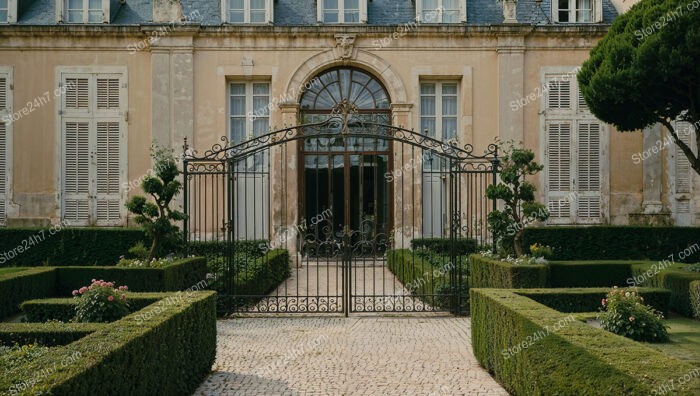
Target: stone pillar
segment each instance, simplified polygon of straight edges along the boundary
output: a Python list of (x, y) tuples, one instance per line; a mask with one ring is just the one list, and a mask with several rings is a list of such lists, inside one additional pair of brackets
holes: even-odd
[[(663, 154), (659, 153), (658, 155), (652, 155), (642, 162), (643, 166), (643, 198), (642, 209), (644, 214), (658, 214), (662, 212), (663, 206), (661, 199), (662, 189), (662, 168)], [(644, 141), (643, 147), (645, 151), (657, 145), (662, 138), (662, 129), (660, 124), (656, 124), (647, 128), (643, 131)]]
[[(301, 261), (301, 254), (298, 250), (300, 238), (304, 236), (297, 233), (299, 223), (301, 222), (300, 214), (301, 204), (299, 200), (301, 185), (299, 181), (298, 156), (298, 141), (290, 141), (270, 149), (271, 157), (271, 188), (270, 217), (271, 221), (270, 236), (272, 240), (289, 228), (291, 237), (287, 241), (287, 246), (294, 265), (298, 265)], [(284, 103), (279, 105), (282, 116), (282, 121), (285, 128), (298, 125), (299, 103)], [(294, 136), (299, 132), (295, 131)]]
[[(407, 144), (395, 143), (393, 150), (393, 171), (395, 176), (387, 181), (393, 198), (393, 237), (396, 248), (409, 248), (411, 239), (419, 237), (418, 233), (421, 228), (422, 217), (420, 219), (422, 191), (422, 180), (412, 176), (420, 173), (420, 168), (406, 170), (405, 167), (410, 159), (421, 155)], [(409, 103), (391, 103), (392, 115), (392, 125), (406, 129), (413, 129), (412, 116), (411, 110), (413, 105)], [(400, 176), (395, 172), (402, 172)], [(413, 223), (414, 218), (417, 224)]]
[(512, 100), (516, 100), (524, 97), (524, 37), (520, 36), (498, 36), (498, 43), (499, 85), (498, 91), (499, 137), (502, 140), (513, 140), (517, 143), (524, 141), (524, 109), (520, 107), (514, 111), (509, 104)]

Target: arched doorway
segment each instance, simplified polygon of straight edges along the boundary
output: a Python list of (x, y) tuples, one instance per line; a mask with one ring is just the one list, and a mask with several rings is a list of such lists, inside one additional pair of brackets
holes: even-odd
[[(299, 119), (303, 125), (322, 124), (315, 128), (306, 128), (303, 142), (299, 145), (300, 155), (300, 203), (302, 218), (309, 219), (323, 218), (321, 222), (312, 225), (302, 243), (302, 254), (309, 255), (319, 254), (328, 255), (328, 249), (318, 249), (318, 244), (338, 246), (344, 234), (350, 234), (355, 257), (366, 257), (360, 262), (365, 265), (375, 265), (376, 257), (384, 254), (391, 221), (392, 208), (390, 204), (391, 188), (385, 176), (391, 171), (391, 142), (385, 138), (352, 136), (353, 129), (364, 128), (368, 123), (386, 125), (391, 124), (390, 99), (385, 88), (375, 77), (359, 69), (343, 67), (326, 70), (316, 76), (301, 98)], [(342, 129), (343, 123), (328, 123), (328, 120), (342, 118), (347, 118), (347, 131)]]

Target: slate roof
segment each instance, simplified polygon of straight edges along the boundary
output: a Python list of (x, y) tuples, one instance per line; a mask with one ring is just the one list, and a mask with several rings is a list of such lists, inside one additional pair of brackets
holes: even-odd
[[(402, 25), (415, 19), (414, 0), (373, 0), (368, 3), (368, 25)], [(274, 0), (274, 24), (280, 26), (293, 26), (316, 25), (316, 0)], [(56, 0), (19, 0), (21, 9), (17, 23), (27, 25), (55, 25), (55, 8)], [(503, 20), (501, 3), (496, 0), (462, 0), (467, 2), (467, 25), (500, 25)], [(135, 25), (153, 23), (152, 0), (127, 0), (114, 14), (112, 25)], [(557, 0), (543, 0), (540, 5), (534, 0), (519, 0), (517, 7), (518, 19), (520, 23), (537, 25), (552, 24), (549, 20), (551, 1)], [(221, 25), (221, 17), (221, 0), (182, 0), (184, 16), (198, 10), (203, 25)], [(610, 0), (604, 0), (604, 23), (611, 23), (618, 14)]]

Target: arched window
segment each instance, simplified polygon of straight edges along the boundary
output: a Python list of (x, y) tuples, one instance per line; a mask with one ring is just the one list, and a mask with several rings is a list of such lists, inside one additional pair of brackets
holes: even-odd
[(335, 68), (322, 73), (311, 81), (311, 87), (304, 92), (301, 101), (301, 110), (305, 113), (328, 113), (339, 103), (344, 100), (355, 105), (361, 111), (389, 111), (390, 100), (386, 90), (378, 80), (364, 71), (350, 68)]

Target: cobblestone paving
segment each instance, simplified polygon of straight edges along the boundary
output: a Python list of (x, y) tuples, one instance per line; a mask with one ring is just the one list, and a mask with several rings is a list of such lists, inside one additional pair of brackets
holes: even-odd
[(470, 319), (441, 316), (403, 317), (373, 316), (348, 317), (308, 317), (244, 318), (218, 321), (218, 350), (213, 372), (201, 385), (194, 395), (478, 395), (509, 395), (478, 364), (471, 350)]

